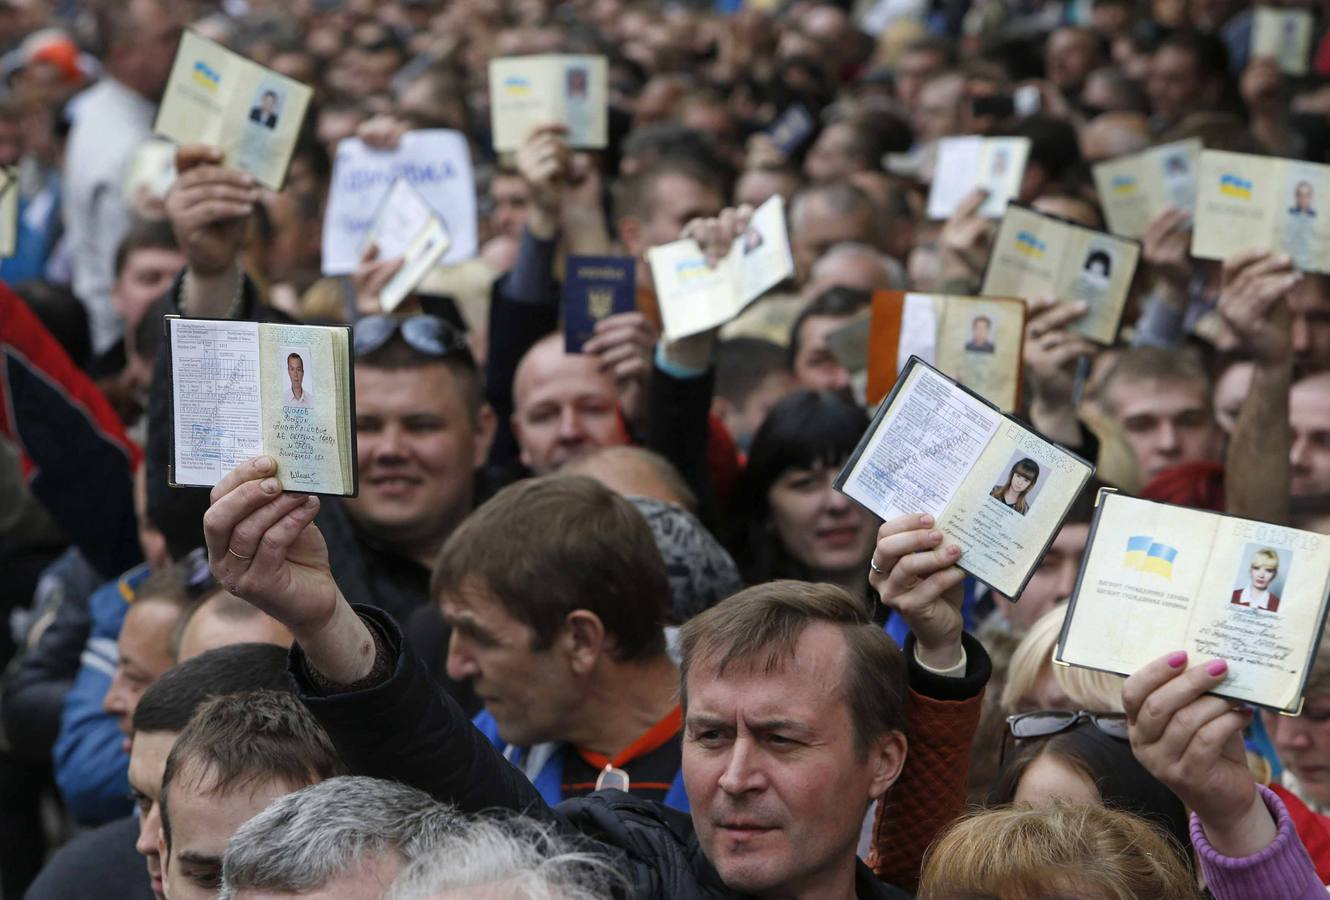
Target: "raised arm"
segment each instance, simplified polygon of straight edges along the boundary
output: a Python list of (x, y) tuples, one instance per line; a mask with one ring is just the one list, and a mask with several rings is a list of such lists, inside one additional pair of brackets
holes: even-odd
[(1227, 663), (1217, 659), (1189, 669), (1187, 653), (1179, 651), (1152, 662), (1131, 676), (1124, 685), (1123, 704), (1128, 717), (1132, 750), (1144, 767), (1193, 810), (1191, 835), (1208, 887), (1218, 900), (1276, 896), (1296, 900), (1325, 898), (1325, 889), (1281, 802), (1271, 791), (1257, 786), (1248, 768), (1241, 733), (1251, 719), (1251, 710), (1207, 693), (1219, 687), (1228, 675)]
[(282, 492), (272, 459), (261, 457), (240, 465), (213, 489), (204, 527), (212, 571), (226, 588), (285, 624), (295, 638), (291, 667), (302, 700), (323, 725), (350, 765), (361, 774), (404, 781), (469, 812), (498, 807), (543, 817), (553, 816), (529, 782), (506, 762), (470, 722), (463, 711), (430, 681), (424, 666), (412, 654), (391, 617), (369, 607), (351, 608), (330, 573), (326, 543), (313, 521), (320, 505), (317, 497)]
[(1233, 514), (1281, 524), (1289, 520), (1290, 468), (1289, 396), (1293, 369), (1290, 316), (1286, 295), (1301, 277), (1286, 256), (1250, 250), (1224, 262), (1224, 283), (1218, 306), (1219, 313), (1240, 338), (1255, 364), (1251, 388), (1240, 410), (1227, 453), (1225, 487), (1227, 511)]

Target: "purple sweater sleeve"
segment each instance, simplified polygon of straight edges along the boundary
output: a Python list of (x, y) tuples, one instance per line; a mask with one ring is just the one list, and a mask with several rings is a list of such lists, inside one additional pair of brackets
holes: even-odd
[(1260, 852), (1249, 857), (1233, 858), (1222, 855), (1211, 846), (1198, 818), (1193, 814), (1190, 827), (1191, 839), (1200, 861), (1206, 884), (1217, 900), (1275, 900), (1327, 900), (1326, 887), (1321, 884), (1308, 853), (1296, 834), (1293, 824), (1281, 800), (1268, 788), (1257, 785), (1258, 789), (1267, 808), (1275, 818), (1278, 828), (1276, 839)]

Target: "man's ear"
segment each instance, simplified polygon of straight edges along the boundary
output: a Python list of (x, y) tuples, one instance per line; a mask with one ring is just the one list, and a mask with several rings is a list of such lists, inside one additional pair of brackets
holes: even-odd
[(869, 792), (872, 799), (880, 799), (900, 776), (907, 756), (908, 746), (906, 737), (902, 732), (893, 730), (881, 736), (873, 743), (869, 753), (873, 768), (873, 776)]
[(579, 609), (571, 612), (566, 616), (561, 641), (573, 672), (578, 675), (587, 675), (591, 673), (600, 659), (607, 651), (608, 640), (604, 625), (597, 615), (587, 610)]
[(482, 405), (476, 416), (474, 449), (473, 454), (473, 468), (479, 469), (486, 463), (495, 435), (497, 424), (497, 417), (492, 407), (487, 403)]
[(519, 460), (523, 466), (530, 470), (531, 466), (531, 459), (530, 455), (526, 449), (523, 439), (522, 423), (518, 414), (514, 412), (510, 417), (510, 427), (513, 433), (514, 439), (518, 446), (519, 452)]
[(619, 240), (629, 255), (635, 258), (642, 258), (647, 248), (643, 246), (642, 227), (641, 221), (636, 216), (624, 216), (615, 223)]
[(164, 836), (159, 830), (157, 846), (160, 864), (162, 868), (162, 878), (165, 880), (169, 864), (169, 855)]

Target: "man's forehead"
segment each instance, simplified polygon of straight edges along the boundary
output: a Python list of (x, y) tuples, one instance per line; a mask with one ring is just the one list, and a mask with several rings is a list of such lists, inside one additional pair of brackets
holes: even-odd
[(1301, 380), (1295, 384), (1290, 395), (1290, 423), (1296, 427), (1311, 427), (1330, 426), (1330, 373), (1324, 373)]
[(585, 354), (566, 354), (561, 339), (557, 343), (549, 342), (534, 348), (522, 362), (515, 384), (515, 400), (520, 405), (537, 401), (552, 393), (562, 396), (570, 394), (603, 397), (613, 399), (617, 396), (612, 378), (600, 371), (593, 357)]
[(134, 735), (131, 745), (129, 767), (129, 778), (133, 786), (140, 790), (148, 789), (159, 790), (166, 759), (178, 733), (155, 731), (148, 732), (138, 731)]
[(462, 402), (455, 378), (446, 365), (440, 363), (390, 369), (357, 365), (355, 371), (357, 414), (370, 414), (390, 412), (406, 415), (413, 413), (446, 413)]
[(829, 623), (815, 622), (803, 629), (790, 653), (775, 645), (759, 648), (754, 652), (727, 659), (723, 649), (691, 661), (686, 685), (690, 703), (706, 703), (708, 699), (724, 704), (728, 698), (743, 701), (767, 696), (778, 705), (796, 693), (812, 693), (825, 702), (827, 695), (835, 695), (844, 678), (848, 652), (848, 646), (839, 628)]
[(1176, 411), (1180, 408), (1204, 407), (1205, 385), (1198, 380), (1139, 378), (1125, 373), (1110, 384), (1109, 392), (1114, 398), (1114, 405), (1122, 415), (1127, 415), (1139, 413)]

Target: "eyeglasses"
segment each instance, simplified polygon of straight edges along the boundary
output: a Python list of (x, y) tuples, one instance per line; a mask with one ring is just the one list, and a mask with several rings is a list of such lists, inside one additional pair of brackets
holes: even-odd
[(1046, 737), (1071, 730), (1083, 722), (1088, 721), (1106, 735), (1122, 740), (1129, 740), (1129, 731), (1126, 715), (1118, 713), (1100, 713), (1045, 710), (1010, 716), (1006, 720), (1010, 734), (1013, 738), (1020, 740)]
[(368, 355), (383, 346), (399, 331), (407, 345), (422, 353), (443, 358), (458, 357), (474, 369), (475, 363), (465, 336), (449, 322), (437, 316), (423, 314), (404, 318), (391, 316), (373, 315), (360, 318), (353, 327), (353, 346), (356, 357)]

